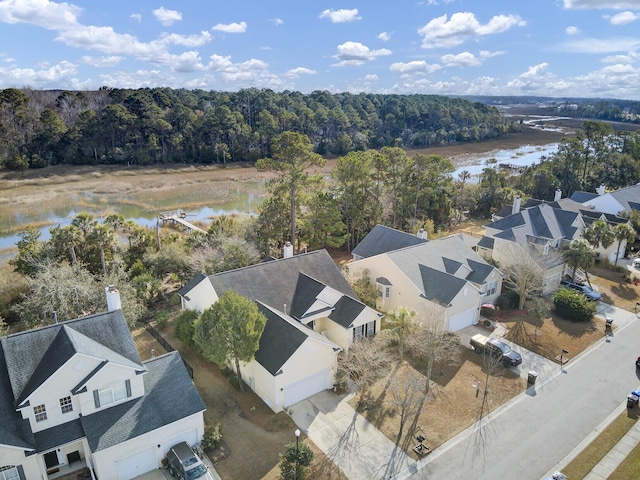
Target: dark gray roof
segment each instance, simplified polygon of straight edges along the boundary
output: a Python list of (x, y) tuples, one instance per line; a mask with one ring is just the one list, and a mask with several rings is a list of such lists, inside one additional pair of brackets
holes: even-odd
[(286, 362), (308, 337), (303, 331), (290, 323), (274, 310), (258, 302), (258, 307), (261, 313), (263, 313), (267, 319), (264, 331), (261, 337), (258, 350), (255, 355), (255, 360), (261, 365), (270, 373), (275, 376)]
[(5, 445), (28, 449), (35, 449), (36, 445), (34, 436), (30, 428), (29, 419), (23, 419), (20, 413), (16, 411), (15, 404), (15, 400), (12, 392), (3, 350), (3, 344), (0, 342), (0, 419), (0, 445)]
[[(293, 300), (290, 306), (290, 311), (285, 313), (290, 313), (290, 315), (298, 319), (300, 319), (314, 303), (318, 294), (326, 287), (320, 282), (302, 273), (298, 276), (298, 281), (296, 287)], [(280, 308), (273, 306), (272, 307), (279, 309), (277, 310), (283, 311), (282, 305)]]
[(377, 279), (376, 277), (376, 282), (382, 285), (392, 286), (390, 285), (392, 285), (390, 281), (385, 277), (378, 277)]
[(81, 418), (82, 425), (91, 450), (96, 452), (147, 433), (197, 413), (204, 411), (206, 407), (187, 372), (179, 353), (175, 351), (149, 360), (144, 363), (147, 372), (144, 376), (145, 396), (111, 407)]
[(572, 200), (579, 203), (583, 203), (593, 199), (594, 198), (598, 196), (598, 194), (589, 192), (579, 191), (575, 191), (569, 198)]
[(448, 306), (455, 297), (466, 284), (465, 280), (456, 277), (424, 265), (420, 265), (420, 271), (424, 288), (424, 296), (429, 300), (444, 306)]
[(79, 418), (72, 421), (64, 423), (54, 427), (35, 433), (36, 449), (38, 453), (42, 453), (64, 444), (69, 443), (82, 438), (85, 436), (80, 419)]
[(346, 328), (350, 327), (358, 316), (365, 308), (364, 304), (352, 298), (346, 296), (342, 296), (335, 305), (334, 309), (331, 313), (328, 318)]
[[(522, 210), (517, 213), (495, 221), (486, 225), (487, 229), (499, 230), (503, 234), (510, 230), (513, 238), (522, 240), (528, 236), (558, 240), (564, 238), (572, 240), (578, 229), (573, 224), (580, 214), (576, 211), (572, 211), (555, 208), (547, 204), (542, 204)], [(503, 235), (496, 234), (494, 236), (502, 238), (508, 238)]]
[(478, 262), (472, 259), (468, 259), (468, 263), (472, 270), (470, 274), (465, 278), (468, 280), (477, 284), (483, 284), (487, 278), (495, 268), (487, 263)]
[(121, 310), (116, 310), (14, 334), (1, 338), (3, 350), (12, 392), (17, 405), (47, 379), (53, 371), (77, 352), (142, 369), (142, 363)]
[(198, 273), (195, 277), (191, 279), (188, 283), (178, 290), (178, 294), (183, 297), (187, 295), (190, 290), (191, 290), (207, 277), (204, 273)]
[(352, 253), (358, 257), (365, 258), (411, 246), (417, 245), (429, 241), (425, 239), (421, 239), (416, 236), (391, 228), (380, 225), (376, 225), (355, 248)]
[(462, 265), (462, 263), (458, 261), (443, 257), (442, 259), (444, 266), (445, 271), (450, 274), (454, 275), (459, 269)]
[(489, 249), (493, 249), (494, 245), (494, 238), (492, 237), (487, 236), (483, 236), (480, 240), (477, 245), (480, 247), (483, 247)]
[(294, 256), (289, 258), (276, 260), (213, 275), (208, 277), (218, 295), (228, 290), (232, 290), (255, 301), (259, 301), (278, 310), (283, 310), (285, 304), (292, 305), (297, 289), (300, 275), (305, 274), (312, 279), (336, 290), (341, 293), (357, 298), (356, 294), (325, 249), (313, 252)]

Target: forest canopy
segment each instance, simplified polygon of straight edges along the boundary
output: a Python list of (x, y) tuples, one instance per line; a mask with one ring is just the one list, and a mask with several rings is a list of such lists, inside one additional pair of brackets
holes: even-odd
[(521, 130), (521, 125), (501, 116), (497, 108), (462, 99), (431, 95), (352, 94), (317, 91), (308, 94), (292, 91), (278, 92), (253, 88), (230, 92), (162, 88), (122, 89), (103, 87), (97, 91), (44, 91), (8, 88), (0, 91), (0, 167), (17, 170), (60, 164), (130, 164), (185, 163), (209, 164), (256, 160), (271, 157), (272, 139), (289, 130), (309, 137), (315, 153), (322, 155), (340, 155), (388, 146), (409, 148), (490, 139)]

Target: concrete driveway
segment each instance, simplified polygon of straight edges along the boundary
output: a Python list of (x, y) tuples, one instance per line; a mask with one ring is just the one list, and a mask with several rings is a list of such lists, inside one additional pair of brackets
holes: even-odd
[(340, 468), (349, 479), (358, 480), (387, 479), (408, 468), (415, 461), (399, 448), (352, 408), (347, 402), (348, 397), (343, 399), (331, 391), (323, 391), (290, 407), (292, 419), (327, 456)]

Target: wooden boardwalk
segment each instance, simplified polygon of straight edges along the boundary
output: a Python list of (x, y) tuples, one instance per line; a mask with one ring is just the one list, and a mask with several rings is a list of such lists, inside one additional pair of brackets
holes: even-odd
[(193, 231), (198, 231), (203, 233), (207, 233), (206, 231), (189, 222), (185, 220), (186, 216), (186, 212), (180, 209), (170, 212), (162, 212), (158, 214), (158, 223), (162, 222), (163, 226), (166, 223), (176, 224), (180, 224), (184, 226), (186, 231), (189, 233)]

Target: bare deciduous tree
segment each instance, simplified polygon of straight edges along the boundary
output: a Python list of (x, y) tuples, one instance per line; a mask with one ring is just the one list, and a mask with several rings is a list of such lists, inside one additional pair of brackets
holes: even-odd
[(398, 372), (393, 378), (390, 383), (390, 390), (392, 403), (397, 410), (400, 418), (400, 422), (396, 441), (398, 445), (402, 437), (405, 425), (420, 413), (423, 405), (423, 400), (425, 388), (425, 377), (408, 367), (402, 371)]

